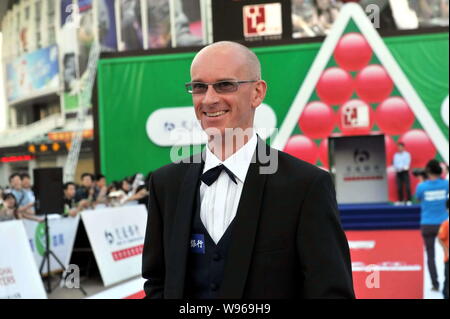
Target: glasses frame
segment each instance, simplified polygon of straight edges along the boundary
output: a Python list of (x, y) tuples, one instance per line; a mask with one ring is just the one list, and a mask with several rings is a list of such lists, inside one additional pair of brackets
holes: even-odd
[[(260, 80), (220, 80), (222, 81), (213, 82), (209, 83), (205, 82), (196, 81), (185, 83), (185, 85), (187, 93), (195, 95), (205, 94), (210, 85), (213, 87), (216, 93), (223, 94), (236, 92), (241, 84), (257, 82)], [(236, 84), (236, 89), (232, 91), (227, 92), (223, 92), (217, 89), (216, 85), (225, 82), (230, 82)], [(205, 92), (201, 93), (194, 93), (192, 89), (190, 91), (189, 87), (193, 88), (192, 87), (193, 84), (203, 84), (207, 86), (207, 88)]]

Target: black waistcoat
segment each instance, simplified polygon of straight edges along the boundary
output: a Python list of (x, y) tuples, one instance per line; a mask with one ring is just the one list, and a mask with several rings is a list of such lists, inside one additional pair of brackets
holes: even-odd
[(191, 230), (186, 275), (186, 288), (185, 292), (187, 298), (198, 299), (213, 299), (217, 298), (223, 280), (225, 263), (231, 238), (231, 234), (234, 222), (234, 219), (220, 240), (217, 244), (213, 241), (200, 218), (200, 197), (198, 188), (197, 193), (197, 197)]

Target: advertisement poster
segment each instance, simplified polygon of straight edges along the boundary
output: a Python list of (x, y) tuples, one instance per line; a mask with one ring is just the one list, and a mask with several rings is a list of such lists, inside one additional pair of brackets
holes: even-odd
[(95, 40), (95, 27), (93, 11), (93, 0), (78, 0), (77, 5), (71, 5), (70, 1), (63, 2), (61, 11), (64, 12), (61, 21), (61, 55), (63, 71), (62, 73), (64, 84), (64, 91), (62, 95), (62, 102), (63, 108), (66, 113), (76, 112), (78, 108), (79, 104), (78, 98), (85, 88), (85, 80), (88, 75), (86, 71), (91, 46)]
[(14, 221), (0, 222), (0, 249), (1, 253), (0, 258), (0, 299), (46, 299), (47, 297), (39, 272), (34, 260), (22, 221)]
[(116, 25), (114, 7), (114, 0), (98, 0), (98, 19), (99, 37), (99, 41), (101, 45), (101, 51), (117, 51)]
[[(68, 267), (72, 253), (74, 243), (80, 218), (79, 216), (72, 218), (65, 218), (56, 214), (48, 215), (49, 231), (49, 237), (50, 249), (67, 269)], [(45, 230), (45, 224), (29, 220), (23, 220), (25, 228), (38, 270), (41, 265), (46, 247)], [(50, 270), (54, 271), (62, 269), (59, 263), (54, 258), (50, 258)], [(47, 273), (47, 266), (45, 263), (42, 273)]]
[(200, 0), (174, 0), (175, 21), (172, 21), (175, 31), (175, 38), (172, 45), (176, 47), (189, 46), (200, 46), (204, 43), (203, 24), (201, 13), (201, 5)]
[(141, 12), (140, 0), (120, 0), (121, 28), (121, 39), (123, 50), (139, 50), (143, 49), (143, 42), (144, 44), (143, 34)]
[(148, 48), (167, 48), (172, 46), (171, 41), (171, 27), (170, 0), (147, 0), (148, 24)]
[(6, 63), (6, 87), (7, 99), (10, 103), (48, 93), (52, 91), (57, 91), (59, 87), (59, 79), (58, 50), (56, 44), (21, 56), (10, 63)]
[(142, 256), (147, 217), (147, 208), (143, 205), (138, 205), (134, 206), (127, 206), (83, 211), (81, 215), (105, 287), (141, 274)]

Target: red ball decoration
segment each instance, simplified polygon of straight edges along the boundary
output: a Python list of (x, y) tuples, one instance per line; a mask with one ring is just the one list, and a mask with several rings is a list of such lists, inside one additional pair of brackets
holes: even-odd
[(319, 158), (323, 166), (324, 167), (328, 169), (329, 167), (329, 157), (328, 142), (328, 138), (324, 138), (321, 142), (319, 146)]
[(304, 134), (311, 138), (315, 139), (327, 137), (332, 132), (335, 125), (335, 114), (331, 107), (319, 101), (315, 101), (308, 104), (303, 111), (301, 115), (298, 123), (300, 128)]
[(402, 134), (411, 128), (415, 120), (414, 114), (407, 103), (403, 98), (399, 97), (390, 97), (385, 100), (378, 106), (376, 110), (375, 117), (377, 123), (380, 128), (384, 133), (394, 135), (398, 135)]
[(436, 157), (436, 149), (433, 143), (424, 130), (414, 129), (407, 132), (400, 137), (399, 142), (405, 143), (405, 149), (409, 152), (411, 156), (411, 168), (421, 168), (425, 167), (428, 161)]
[(338, 65), (343, 69), (347, 71), (359, 71), (369, 63), (372, 57), (372, 50), (369, 44), (362, 34), (353, 32), (345, 34), (339, 41), (335, 49), (334, 53), (334, 57)]
[(355, 83), (356, 92), (360, 98), (368, 103), (377, 103), (381, 102), (391, 95), (394, 87), (392, 80), (384, 68), (380, 65), (369, 65), (359, 72), (356, 78)]
[[(396, 178), (396, 173), (395, 169), (392, 165), (390, 168), (389, 166), (387, 170), (388, 188), (388, 196), (390, 201), (395, 202), (399, 201), (398, 194)], [(411, 195), (414, 196), (417, 186), (417, 185), (421, 182), (419, 178), (414, 176), (410, 170), (410, 187)]]
[(302, 135), (295, 135), (290, 137), (283, 151), (293, 156), (303, 160), (312, 164), (316, 163), (318, 156), (318, 148), (315, 143), (311, 139), (306, 136)]
[(386, 164), (388, 165), (392, 165), (394, 156), (397, 151), (397, 145), (394, 141), (389, 135), (385, 135), (385, 140), (386, 160)]
[(351, 75), (346, 71), (340, 68), (336, 67), (331, 67), (324, 71), (319, 80), (316, 87), (316, 91), (321, 100), (325, 103), (329, 105), (339, 105), (345, 102), (352, 96), (354, 88), (354, 81)]
[(338, 113), (338, 125), (340, 129), (344, 135), (364, 135), (370, 133), (374, 123), (374, 113), (370, 105), (360, 100), (350, 100), (339, 108)]

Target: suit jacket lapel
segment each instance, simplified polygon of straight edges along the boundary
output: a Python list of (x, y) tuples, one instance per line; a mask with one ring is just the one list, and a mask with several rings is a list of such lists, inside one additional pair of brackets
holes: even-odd
[(200, 164), (197, 160), (192, 164), (180, 164), (183, 165), (190, 165), (184, 179), (184, 181), (180, 188), (180, 192), (173, 224), (171, 239), (169, 244), (166, 283), (166, 297), (170, 299), (179, 299), (184, 297), (184, 287), (188, 253), (189, 249), (189, 238), (193, 214), (195, 207), (195, 200), (199, 185), (199, 177), (202, 171), (203, 165), (203, 159)]
[(256, 160), (252, 160), (246, 177), (235, 219), (235, 223), (232, 232), (232, 237), (225, 266), (223, 281), (220, 293), (220, 298), (231, 299), (238, 299), (242, 298), (251, 261), (252, 254), (255, 241), (261, 208), (262, 199), (264, 191), (267, 175), (259, 173), (261, 165), (257, 155), (262, 143), (266, 146), (264, 141), (258, 138), (258, 146), (254, 156)]

